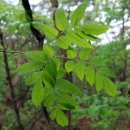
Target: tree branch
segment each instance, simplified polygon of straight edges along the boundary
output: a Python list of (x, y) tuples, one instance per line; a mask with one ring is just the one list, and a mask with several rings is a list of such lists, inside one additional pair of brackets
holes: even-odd
[(33, 18), (32, 12), (29, 2), (29, 0), (22, 0), (22, 4), (25, 10), (25, 12), (27, 16), (26, 17), (27, 19), (30, 23), (30, 28), (32, 33), (36, 38), (39, 44), (39, 49), (41, 49), (42, 48), (44, 43), (44, 39), (45, 35), (44, 35), (38, 30), (33, 26), (32, 22), (34, 21)]
[[(7, 78), (11, 93), (12, 103), (13, 101), (13, 107), (16, 117), (19, 127), (19, 130), (24, 130), (24, 127), (21, 121), (20, 116), (19, 108), (17, 106), (16, 96), (15, 95), (14, 88), (11, 77), (10, 70), (8, 62), (8, 59), (6, 51), (4, 51), (3, 50), (3, 55), (4, 59), (5, 67)], [(0, 31), (0, 41), (2, 46), (4, 50), (6, 50), (6, 49), (3, 38), (3, 34), (1, 30)]]

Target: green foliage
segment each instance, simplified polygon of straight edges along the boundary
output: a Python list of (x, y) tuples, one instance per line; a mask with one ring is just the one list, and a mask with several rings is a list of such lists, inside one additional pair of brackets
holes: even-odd
[[(73, 112), (73, 119), (77, 121), (77, 117), (80, 121), (80, 119), (84, 119), (84, 116), (90, 122), (89, 127), (93, 128), (97, 130), (103, 129), (104, 130), (108, 130), (114, 127), (122, 129), (127, 129), (127, 125), (122, 124), (124, 123), (129, 124), (129, 116), (125, 116), (130, 112), (128, 104), (129, 104), (130, 97), (129, 96), (123, 97), (125, 96), (118, 96), (114, 98), (106, 97), (108, 96), (98, 95), (87, 95), (85, 92), (84, 96), (80, 97), (78, 97), (79, 103), (84, 105), (84, 107), (81, 106), (81, 107), (82, 108), (75, 112)], [(119, 122), (118, 124), (116, 123)], [(80, 127), (82, 127), (81, 125)]]
[(71, 22), (72, 26), (74, 26), (78, 25), (78, 24), (83, 17), (85, 11), (88, 3), (86, 2), (85, 2), (80, 5), (78, 7), (73, 13), (71, 17)]
[(61, 48), (64, 49), (68, 49), (68, 48), (71, 44), (71, 43), (67, 37), (65, 36), (60, 36), (57, 41), (57, 45)]
[(92, 45), (89, 45), (91, 44), (82, 39), (77, 35), (76, 35), (74, 31), (68, 31), (66, 35), (67, 35), (67, 39), (68, 39), (73, 43), (80, 47), (87, 48), (93, 48)]
[(76, 52), (72, 50), (68, 50), (67, 53), (67, 55), (68, 59), (72, 59), (76, 58), (77, 54)]
[(110, 28), (107, 26), (99, 24), (90, 23), (88, 24), (87, 24), (82, 27), (81, 26), (81, 30), (87, 34), (95, 35), (99, 35), (104, 33)]
[[(16, 95), (17, 105), (20, 112), (20, 117), (24, 126), (28, 130), (31, 128), (32, 130), (47, 129), (47, 123), (41, 123), (44, 119), (41, 110), (41, 105), (44, 105), (47, 109), (48, 115), (60, 125), (64, 127), (68, 125), (68, 115), (63, 111), (72, 111), (71, 119), (71, 124), (74, 125), (74, 120), (80, 129), (87, 129), (106, 130), (114, 129), (119, 130), (129, 130), (130, 115), (129, 104), (130, 99), (129, 95), (130, 89), (129, 79), (130, 71), (129, 67), (130, 65), (130, 53), (129, 49), (126, 49), (129, 44), (129, 28), (127, 24), (129, 17), (129, 1), (124, 0), (120, 0), (115, 3), (115, 1), (99, 0), (94, 1), (94, 3), (90, 2), (83, 2), (71, 15), (71, 6), (77, 6), (77, 1), (61, 0), (58, 1), (61, 8), (56, 9), (55, 14), (55, 27), (52, 26), (54, 22), (50, 16), (50, 8), (48, 8), (48, 14), (45, 16), (41, 15), (41, 11), (35, 11), (36, 5), (32, 5), (34, 22), (31, 23), (37, 29), (46, 36), (43, 50), (39, 51), (26, 51), (29, 50), (33, 50), (37, 48), (37, 42), (35, 38), (31, 36), (30, 29), (30, 19), (25, 13), (21, 5), (13, 6), (2, 0), (0, 3), (0, 27), (2, 30), (6, 47), (12, 82), (14, 86), (14, 91)], [(5, 72), (5, 66), (3, 58), (3, 52), (0, 52), (0, 112), (0, 126), (2, 130), (11, 130), (18, 129), (15, 114), (12, 108), (12, 100), (9, 88), (8, 89), (6, 79), (8, 79)], [(105, 35), (109, 38), (113, 35), (112, 43), (100, 45), (100, 40), (97, 35), (103, 34), (108, 30), (108, 26), (106, 24), (111, 26), (111, 30)], [(125, 22), (119, 23), (120, 33), (116, 35), (110, 31), (115, 30), (114, 23), (118, 23), (118, 20)], [(27, 63), (20, 66), (19, 70), (19, 74), (23, 75), (23, 78), (18, 76), (16, 68), (21, 64), (20, 59), (24, 59)], [(72, 83), (66, 79), (66, 73), (68, 76), (69, 73), (73, 75), (74, 83)], [(50, 6), (49, 0), (46, 0), (44, 4), (37, 5), (38, 7), (43, 9), (47, 4)], [(85, 12), (88, 3), (95, 8), (91, 11)], [(68, 12), (67, 14), (63, 9), (64, 4)], [(24, 55), (20, 54), (18, 52), (25, 50)], [(3, 51), (3, 47), (0, 45), (0, 51)], [(58, 126), (53, 121), (54, 128)], [(66, 54), (62, 54), (61, 47)], [(32, 96), (32, 101), (27, 98)], [(83, 126), (81, 123), (89, 123)], [(99, 21), (102, 23), (95, 23), (95, 21)], [(19, 50), (16, 54), (14, 50)], [(81, 109), (77, 109), (79, 104)], [(121, 29), (124, 25), (125, 30)], [(110, 96), (105, 95), (106, 92)], [(90, 128), (82, 128), (86, 126)], [(24, 79), (27, 85), (24, 84)], [(117, 84), (115, 85), (112, 81), (113, 81)], [(116, 95), (116, 97), (110, 97)]]
[(56, 84), (56, 86), (59, 90), (60, 91), (65, 92), (63, 93), (74, 94), (80, 94), (80, 90), (73, 84), (66, 80), (62, 79), (63, 80), (58, 80)]
[(56, 119), (56, 120), (58, 123), (59, 124), (64, 127), (64, 126), (68, 125), (68, 119), (66, 115), (65, 116), (64, 112), (59, 109), (55, 108), (51, 113), (50, 117), (53, 119), (57, 118)]
[(116, 86), (110, 79), (106, 78), (104, 78), (104, 85), (106, 93), (112, 96), (113, 96), (117, 95), (117, 91)]
[(84, 78), (85, 71), (86, 69), (86, 65), (83, 63), (81, 63), (77, 62), (75, 66), (75, 71), (80, 80), (83, 80)]
[(56, 10), (55, 17), (56, 26), (59, 30), (64, 31), (68, 29), (68, 21), (65, 15), (65, 13), (63, 9), (61, 8), (59, 8)]
[[(108, 94), (112, 96), (115, 96), (117, 92), (116, 87), (113, 82), (108, 79), (105, 75), (100, 76), (98, 70), (96, 70), (96, 64), (87, 66), (86, 61), (89, 63), (93, 62), (89, 60), (91, 52), (92, 52), (94, 47), (91, 45), (90, 40), (95, 40), (99, 39), (93, 35), (98, 35), (104, 33), (108, 30), (108, 26), (97, 24), (89, 24), (76, 28), (75, 28), (78, 24), (82, 18), (86, 8), (87, 4), (88, 3), (84, 2), (74, 11), (71, 17), (71, 21), (72, 27), (69, 28), (68, 21), (66, 18), (64, 10), (59, 7), (56, 11), (55, 17), (56, 25), (57, 29), (53, 27), (46, 25), (42, 25), (37, 23), (33, 23), (37, 28), (42, 27), (42, 31), (44, 32), (46, 37), (50, 40), (54, 40), (57, 46), (66, 50), (68, 56), (63, 58), (73, 59), (74, 61), (70, 60), (65, 62), (64, 67), (61, 66), (60, 60), (60, 56), (57, 57), (56, 53), (56, 49), (54, 50), (52, 44), (48, 45), (44, 45), (43, 50), (41, 51), (35, 51), (25, 52), (25, 56), (29, 58), (29, 62), (20, 66), (19, 70), (20, 74), (25, 74), (28, 76), (27, 83), (35, 85), (32, 91), (32, 100), (36, 107), (42, 103), (51, 112), (50, 116), (52, 119), (56, 119), (57, 123), (63, 126), (68, 125), (68, 120), (66, 116), (63, 111), (66, 110), (75, 110), (78, 106), (76, 102), (74, 97), (79, 94), (80, 94), (80, 90), (77, 86), (70, 82), (64, 79), (66, 73), (73, 72), (77, 75), (80, 80), (83, 81), (85, 74), (87, 82), (92, 86), (96, 85), (97, 90), (105, 89)], [(78, 52), (80, 54), (77, 56)], [(79, 55), (79, 59), (77, 58)]]
[(33, 90), (32, 91), (32, 101), (35, 105), (36, 106), (37, 106), (42, 102), (44, 94), (44, 90), (42, 85), (42, 81), (37, 81), (34, 86)]
[(20, 67), (19, 72), (21, 74), (25, 74), (37, 71), (37, 70), (41, 69), (43, 64), (41, 62), (31, 61), (25, 64)]
[(74, 70), (75, 65), (74, 61), (67, 61), (65, 65), (65, 68), (68, 73)]
[(95, 80), (95, 70), (93, 66), (88, 66), (86, 69), (86, 79), (88, 83), (92, 86), (94, 84)]
[(58, 31), (53, 27), (45, 25), (42, 26), (43, 30), (43, 31), (48, 39), (53, 40), (55, 39), (58, 34)]
[(104, 86), (103, 85), (103, 77), (101, 73), (100, 72), (96, 72), (96, 78), (95, 79), (96, 83), (96, 87), (97, 91), (98, 91), (102, 90)]
[(81, 60), (85, 60), (89, 59), (90, 55), (90, 54), (92, 50), (87, 48), (85, 48), (81, 50), (79, 54), (79, 56)]

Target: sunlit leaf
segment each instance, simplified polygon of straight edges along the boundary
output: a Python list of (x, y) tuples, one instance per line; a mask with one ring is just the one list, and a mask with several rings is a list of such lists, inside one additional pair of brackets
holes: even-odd
[(83, 3), (79, 5), (75, 11), (73, 13), (71, 17), (71, 22), (72, 26), (76, 26), (80, 21), (82, 19), (87, 6), (88, 2), (83, 2)]
[(85, 71), (86, 69), (86, 65), (83, 63), (77, 62), (75, 66), (75, 71), (80, 80), (83, 80), (84, 78)]
[(75, 61), (67, 61), (65, 64), (65, 68), (68, 73), (74, 70), (75, 63), (73, 62)]
[(55, 15), (55, 19), (56, 27), (60, 30), (64, 31), (68, 29), (68, 21), (65, 15), (65, 13), (63, 9), (61, 8), (57, 8), (59, 9), (56, 9)]
[(106, 93), (111, 96), (116, 96), (117, 94), (117, 88), (115, 84), (109, 79), (105, 77), (104, 78), (104, 85)]
[(81, 39), (78, 35), (76, 35), (74, 31), (68, 31), (67, 33), (67, 37), (70, 41), (78, 46), (86, 48), (93, 48), (91, 44), (90, 46), (90, 42), (89, 44), (86, 40)]
[(92, 50), (87, 48), (84, 48), (80, 51), (79, 56), (81, 60), (87, 60), (89, 57)]
[(35, 106), (37, 106), (42, 102), (44, 94), (44, 91), (43, 86), (41, 81), (37, 81), (39, 82), (35, 83), (34, 87), (32, 91), (32, 102), (33, 102)]
[(72, 50), (68, 50), (67, 53), (67, 55), (68, 59), (72, 59), (76, 58), (77, 54), (76, 52)]
[(88, 66), (86, 69), (86, 79), (88, 83), (92, 86), (94, 84), (95, 76), (95, 70), (93, 66)]
[(41, 27), (45, 34), (48, 39), (53, 40), (57, 37), (58, 33), (58, 31), (53, 27), (45, 25), (44, 25)]
[(99, 91), (103, 89), (104, 85), (104, 79), (103, 75), (99, 72), (96, 72), (96, 79), (95, 77), (96, 87), (97, 91)]
[(40, 70), (42, 68), (43, 64), (40, 62), (35, 61), (31, 61), (22, 65), (18, 68), (19, 74), (21, 74), (21, 75), (29, 73)]
[(87, 34), (95, 35), (99, 35), (104, 33), (110, 28), (108, 26), (101, 24), (87, 23), (89, 24), (87, 24), (82, 27), (81, 26), (82, 31), (86, 33)]

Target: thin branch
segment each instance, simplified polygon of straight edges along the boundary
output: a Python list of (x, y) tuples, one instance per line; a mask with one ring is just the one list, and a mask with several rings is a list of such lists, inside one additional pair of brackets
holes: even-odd
[(19, 127), (19, 130), (24, 130), (24, 127), (21, 121), (20, 116), (19, 108), (18, 108), (15, 94), (14, 88), (11, 77), (9, 63), (8, 64), (8, 59), (6, 51), (6, 49), (3, 38), (3, 34), (1, 30), (0, 31), (0, 41), (3, 48), (4, 49), (3, 54), (5, 66), (6, 73), (8, 82), (10, 88), (12, 101), (13, 103), (13, 107), (16, 117)]
[(10, 51), (1, 49), (0, 52), (1, 53), (5, 52), (8, 53), (15, 53), (20, 54), (24, 54), (24, 52), (20, 51)]
[[(89, 63), (84, 60), (82, 60), (79, 58), (72, 59), (68, 59), (68, 57), (64, 56), (59, 56), (57, 55), (52, 57), (57, 58), (59, 58), (68, 60), (79, 61), (80, 59), (80, 61), (88, 64)], [(19, 54), (24, 54), (26, 52), (22, 51), (12, 51), (4, 50), (0, 50), (0, 53), (6, 52), (7, 53), (13, 53), (16, 54), (14, 53)]]
[(31, 31), (36, 38), (39, 44), (39, 49), (41, 49), (43, 47), (45, 35), (44, 35), (38, 30), (33, 26), (32, 22), (34, 21), (31, 8), (30, 5), (29, 0), (22, 0), (22, 4), (25, 10), (26, 15), (28, 15), (26, 17), (27, 19), (30, 23), (30, 27)]

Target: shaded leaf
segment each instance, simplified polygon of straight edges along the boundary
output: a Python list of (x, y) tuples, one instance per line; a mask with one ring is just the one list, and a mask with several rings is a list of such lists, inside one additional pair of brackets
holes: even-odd
[(80, 89), (76, 86), (70, 82), (64, 79), (59, 79), (61, 80), (57, 80), (56, 84), (56, 88), (57, 87), (59, 91), (61, 91), (65, 93), (72, 94), (79, 94), (80, 93)]
[(61, 93), (61, 91), (57, 94), (58, 96), (59, 103), (71, 104), (72, 105), (76, 107), (77, 105), (76, 101), (70, 96), (64, 93)]
[(56, 95), (55, 95), (54, 91), (50, 91), (44, 98), (44, 105), (47, 107), (51, 107), (54, 103), (56, 99)]

